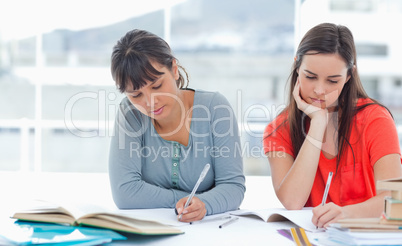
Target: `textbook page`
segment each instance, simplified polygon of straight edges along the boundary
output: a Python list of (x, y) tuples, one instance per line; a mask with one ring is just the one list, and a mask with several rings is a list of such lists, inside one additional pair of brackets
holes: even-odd
[(301, 210), (287, 210), (283, 208), (276, 208), (272, 209), (246, 210), (241, 209), (231, 212), (232, 215), (247, 216), (256, 216), (260, 218), (266, 222), (274, 222), (288, 220), (292, 222), (298, 226), (303, 228), (308, 231), (313, 232), (323, 231), (323, 229), (316, 229), (316, 226), (312, 222), (312, 208), (305, 208)]
[(170, 208), (160, 208), (158, 209), (134, 209), (116, 210), (115, 213), (125, 215), (123, 216), (131, 217), (137, 219), (143, 220), (154, 221), (167, 225), (174, 226), (179, 226), (188, 225), (189, 223), (182, 222), (178, 221), (177, 215), (175, 214), (174, 209)]

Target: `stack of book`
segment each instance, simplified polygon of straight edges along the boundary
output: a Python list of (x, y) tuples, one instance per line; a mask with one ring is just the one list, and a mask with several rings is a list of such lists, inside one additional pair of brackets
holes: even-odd
[(398, 225), (402, 227), (402, 178), (395, 179), (391, 179), (379, 181), (377, 183), (377, 190), (391, 190), (391, 197), (385, 197), (384, 206), (384, 211), (380, 221), (383, 224)]
[(344, 219), (340, 220), (336, 223), (331, 224), (327, 230), (328, 239), (336, 245), (402, 245), (402, 178), (377, 181), (377, 190), (387, 190), (391, 191), (391, 197), (385, 197), (384, 204), (384, 210), (382, 216), (378, 218), (364, 218)]

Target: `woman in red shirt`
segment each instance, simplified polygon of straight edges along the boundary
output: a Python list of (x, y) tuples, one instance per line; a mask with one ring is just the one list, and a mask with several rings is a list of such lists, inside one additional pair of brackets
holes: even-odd
[[(264, 135), (264, 149), (270, 163), (273, 186), (278, 197), (286, 209), (300, 209), (304, 207), (314, 207), (312, 222), (320, 228), (343, 218), (366, 217), (379, 217), (383, 210), (384, 196), (391, 194), (386, 191), (376, 191), (375, 181), (402, 176), (400, 148), (395, 124), (389, 111), (379, 103), (368, 97), (359, 78), (356, 62), (356, 51), (352, 33), (344, 26), (324, 23), (314, 27), (305, 34), (298, 48), (290, 77), (290, 101), (284, 111), (266, 127)], [(329, 171), (334, 173), (325, 206), (321, 206), (325, 186)]]

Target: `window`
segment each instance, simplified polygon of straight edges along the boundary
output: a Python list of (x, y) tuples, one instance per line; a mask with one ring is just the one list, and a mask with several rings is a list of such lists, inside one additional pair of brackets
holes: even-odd
[(387, 45), (383, 44), (367, 44), (357, 43), (356, 46), (357, 55), (360, 57), (361, 56), (369, 56), (373, 57), (375, 56), (380, 57), (384, 57), (388, 55), (388, 49)]
[[(348, 1), (340, 0), (316, 0), (294, 0), (274, 1), (252, 0), (248, 1), (232, 0), (150, 0), (139, 7), (127, 6), (127, 11), (118, 7), (119, 11), (111, 11), (112, 5), (96, 2), (99, 9), (106, 7), (108, 15), (88, 17), (88, 9), (92, 8), (91, 1), (80, 2), (80, 9), (75, 8), (74, 21), (62, 13), (54, 15), (60, 8), (50, 1), (47, 8), (55, 11), (51, 17), (42, 19), (51, 19), (52, 28), (37, 29), (36, 18), (29, 18), (29, 13), (38, 14), (42, 7), (34, 1), (26, 0), (27, 8), (31, 11), (18, 15), (0, 15), (0, 148), (7, 150), (0, 156), (1, 170), (14, 171), (87, 172), (107, 172), (109, 142), (118, 105), (123, 96), (117, 91), (111, 78), (109, 65), (112, 48), (118, 39), (131, 29), (145, 29), (165, 38), (171, 46), (175, 55), (190, 74), (190, 88), (222, 92), (234, 108), (241, 129), (245, 170), (247, 175), (270, 175), (269, 165), (262, 149), (262, 135), (264, 128), (283, 108), (286, 102), (285, 88), (293, 60), (295, 43), (299, 42), (298, 38), (312, 25), (327, 21), (351, 26), (356, 38), (360, 72), (370, 96), (383, 100), (387, 106), (392, 106), (395, 118), (400, 118), (401, 107), (397, 88), (401, 87), (399, 63), (402, 31), (381, 32), (380, 38), (372, 38), (375, 33), (402, 20), (402, 5), (393, 0)], [(360, 15), (375, 16), (380, 11), (393, 14), (380, 18), (367, 18), (370, 22), (358, 23)], [(74, 1), (60, 2), (65, 12), (78, 4)], [(68, 25), (81, 17), (80, 28), (75, 28)], [(33, 22), (25, 22), (26, 18)]]
[(377, 5), (376, 6), (377, 1), (375, 0), (331, 0), (330, 2), (330, 6), (331, 10), (336, 11), (342, 11), (361, 12), (371, 12), (376, 9)]
[[(242, 138), (247, 171), (254, 174), (270, 174), (262, 148), (262, 130), (276, 112), (264, 103), (283, 103), (283, 89), (293, 51), (294, 0), (280, 2), (254, 0), (246, 2), (240, 1), (187, 0), (166, 9), (162, 8), (112, 23), (76, 30), (62, 26), (36, 35), (31, 34), (20, 38), (1, 41), (2, 64), (9, 64), (1, 74), (0, 83), (3, 105), (11, 105), (3, 109), (0, 122), (2, 145), (13, 150), (3, 157), (8, 170), (17, 170), (63, 172), (107, 172), (109, 136), (113, 132), (114, 116), (122, 96), (116, 90), (109, 71), (110, 55), (113, 46), (120, 37), (133, 28), (145, 29), (167, 39), (179, 61), (190, 72), (190, 88), (219, 91), (225, 95), (232, 105), (242, 126)], [(11, 123), (24, 121), (12, 128)]]

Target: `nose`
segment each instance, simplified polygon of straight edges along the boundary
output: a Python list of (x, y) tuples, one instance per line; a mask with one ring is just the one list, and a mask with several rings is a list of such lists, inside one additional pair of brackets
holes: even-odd
[(157, 100), (158, 102), (157, 96), (152, 93), (148, 92), (149, 93), (144, 93), (144, 99), (147, 107), (151, 107), (153, 105), (157, 104)]
[(325, 88), (323, 84), (324, 83), (319, 83), (321, 82), (317, 83), (315, 87), (314, 88), (314, 93), (317, 95), (324, 95), (325, 93)]

